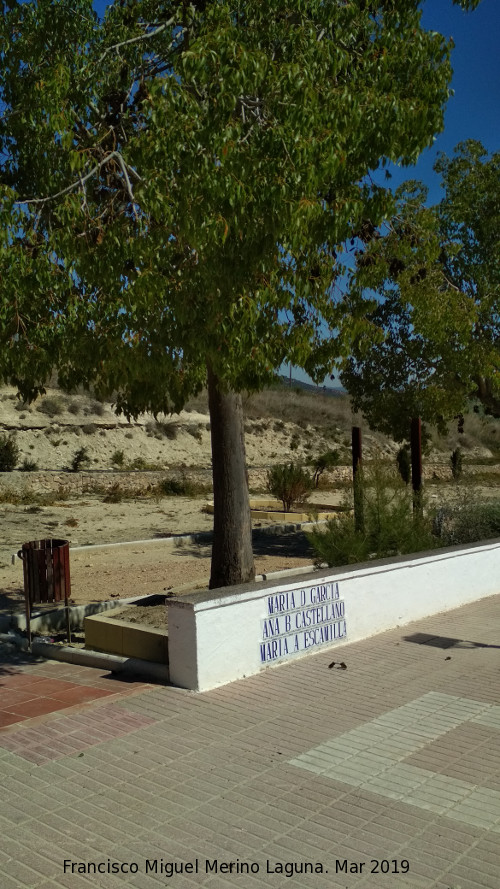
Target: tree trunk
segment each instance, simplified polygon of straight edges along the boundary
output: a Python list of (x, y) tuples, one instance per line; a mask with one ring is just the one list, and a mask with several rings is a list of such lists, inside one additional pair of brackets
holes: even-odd
[(500, 417), (500, 398), (494, 392), (491, 379), (480, 377), (475, 377), (474, 381), (477, 387), (476, 397), (480, 400), (482, 404), (493, 417), (498, 418)]
[(245, 460), (244, 428), (241, 395), (231, 392), (224, 392), (219, 385), (218, 378), (208, 366), (208, 388), (211, 429), (214, 506), (214, 527), (210, 584), (211, 589), (250, 581), (255, 577), (252, 544), (252, 535), (247, 474)]

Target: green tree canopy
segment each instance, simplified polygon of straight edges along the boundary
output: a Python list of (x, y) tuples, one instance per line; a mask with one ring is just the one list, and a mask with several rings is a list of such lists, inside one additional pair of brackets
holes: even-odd
[(421, 183), (408, 182), (397, 192), (397, 210), (391, 221), (358, 254), (352, 281), (351, 299), (364, 311), (373, 331), (358, 338), (342, 372), (342, 381), (371, 424), (403, 440), (408, 438), (410, 417), (417, 416), (444, 429), (447, 420), (461, 412), (470, 397), (480, 398), (488, 412), (500, 415), (500, 153), (490, 156), (479, 142), (460, 143), (451, 159), (441, 154), (435, 167), (442, 175), (445, 195), (436, 207), (426, 207), (427, 190)]
[[(99, 396), (115, 395), (117, 409), (131, 415), (176, 409), (209, 378), (213, 429), (218, 429), (237, 403), (224, 407), (222, 394), (262, 387), (285, 359), (321, 376), (346, 349), (365, 322), (332, 295), (331, 285), (344, 271), (339, 245), (364, 226), (377, 226), (388, 211), (390, 195), (370, 182), (369, 173), (390, 160), (410, 164), (441, 128), (450, 77), (450, 46), (441, 35), (422, 29), (418, 0), (326, 2), (322, 0), (123, 0), (110, 4), (100, 19), (89, 0), (5, 1), (0, 30), (0, 159), (0, 377), (15, 384), (26, 399), (35, 396), (55, 368), (64, 387), (91, 383)], [(214, 460), (244, 448), (242, 443), (225, 449), (214, 441)], [(221, 534), (235, 520), (225, 517)]]

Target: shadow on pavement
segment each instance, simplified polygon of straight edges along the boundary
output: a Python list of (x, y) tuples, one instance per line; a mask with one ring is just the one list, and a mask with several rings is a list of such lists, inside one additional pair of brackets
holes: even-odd
[(255, 529), (252, 536), (254, 556), (277, 556), (303, 558), (314, 558), (314, 551), (307, 538), (304, 532), (300, 531), (294, 532), (278, 531), (274, 533), (265, 532)]
[[(314, 551), (303, 531), (267, 531), (255, 528), (252, 533), (252, 541), (254, 556), (277, 556), (295, 558), (310, 558), (312, 562), (314, 558)], [(173, 555), (186, 556), (194, 558), (205, 559), (210, 558), (212, 543), (211, 539), (200, 539), (196, 543), (179, 545), (172, 551)]]
[(18, 673), (22, 667), (29, 665), (33, 665), (37, 663), (42, 663), (46, 660), (41, 657), (36, 657), (26, 652), (22, 652), (18, 651), (12, 654), (1, 650), (3, 646), (0, 645), (0, 688), (2, 678)]
[(454, 648), (500, 648), (500, 645), (494, 645), (449, 637), (437, 636), (421, 633), (417, 633), (403, 637), (404, 641), (443, 649)]

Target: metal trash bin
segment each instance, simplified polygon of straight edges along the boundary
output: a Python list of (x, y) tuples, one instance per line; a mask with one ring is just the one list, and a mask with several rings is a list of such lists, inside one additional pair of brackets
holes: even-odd
[(30, 629), (31, 611), (32, 606), (36, 603), (64, 602), (67, 610), (68, 638), (69, 639), (69, 623), (68, 600), (71, 594), (71, 589), (69, 559), (69, 541), (60, 539), (50, 538), (24, 543), (18, 553), (23, 563), (24, 585), (28, 640), (31, 647), (31, 633)]
[(39, 603), (45, 603), (64, 600), (70, 598), (71, 590), (69, 560), (69, 541), (51, 538), (24, 543), (18, 554), (23, 562), (24, 583), (25, 595), (29, 598), (30, 604)]

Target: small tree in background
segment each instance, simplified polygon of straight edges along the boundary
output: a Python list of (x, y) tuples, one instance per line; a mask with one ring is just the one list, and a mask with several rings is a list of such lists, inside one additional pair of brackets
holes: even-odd
[(311, 464), (313, 468), (313, 477), (314, 487), (318, 488), (321, 475), (326, 471), (338, 466), (339, 462), (339, 452), (336, 450), (330, 450), (314, 459), (312, 459)]
[(290, 463), (278, 464), (268, 471), (267, 478), (267, 488), (270, 493), (283, 503), (283, 508), (285, 512), (290, 512), (292, 506), (298, 503), (303, 503), (308, 498), (313, 487), (313, 480), (310, 474), (299, 465), (291, 462)]
[(412, 180), (396, 190), (396, 212), (390, 224), (378, 228), (357, 253), (350, 291), (351, 301), (372, 325), (368, 336), (361, 328), (342, 367), (341, 381), (353, 400), (354, 408), (361, 411), (371, 427), (404, 442), (411, 419), (418, 416), (444, 434), (448, 422), (457, 415), (463, 432), (463, 413), (471, 396), (480, 400), (486, 413), (500, 418), (500, 391), (498, 370), (500, 362), (500, 267), (498, 261), (500, 245), (500, 151), (490, 155), (481, 142), (470, 140), (457, 145), (451, 158), (441, 153), (433, 169), (442, 176), (443, 198), (438, 205), (429, 208), (427, 186)]
[(411, 461), (410, 450), (407, 444), (404, 444), (399, 450), (396, 457), (397, 466), (399, 474), (403, 482), (408, 485), (411, 479)]
[(77, 472), (86, 469), (90, 466), (90, 457), (89, 459), (87, 448), (83, 447), (76, 451), (71, 463), (70, 471)]

